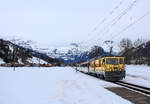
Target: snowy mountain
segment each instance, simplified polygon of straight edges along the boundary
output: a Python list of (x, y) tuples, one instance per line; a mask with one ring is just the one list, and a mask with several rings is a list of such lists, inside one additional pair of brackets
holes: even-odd
[(45, 45), (46, 46), (41, 46), (41, 44), (39, 44), (30, 40), (24, 41), (26, 40), (17, 40), (15, 43), (20, 46), (27, 48), (31, 50), (33, 50), (39, 53), (43, 53), (41, 54), (46, 55), (54, 59), (57, 59), (68, 64), (76, 63), (77, 62), (84, 61), (89, 59), (89, 53), (90, 47), (89, 49), (84, 46), (81, 46), (76, 43), (71, 43), (70, 45), (63, 47), (56, 48), (47, 46)]
[[(108, 48), (104, 45), (102, 46), (104, 47), (97, 46), (97, 47), (86, 45), (88, 44), (84, 44), (72, 43), (64, 47), (51, 47), (47, 45), (43, 45), (38, 43), (31, 40), (27, 40), (21, 39), (15, 38), (17, 39), (10, 39), (11, 42), (18, 45), (19, 46), (29, 49), (31, 52), (31, 54), (34, 49), (34, 53), (35, 53), (36, 51), (36, 55), (35, 54), (32, 55), (35, 55), (35, 57), (38, 57), (40, 53), (41, 58), (44, 57), (44, 59), (50, 58), (48, 57), (50, 57), (54, 59), (58, 60), (62, 62), (64, 62), (68, 64), (71, 64), (80, 62), (90, 60), (92, 58), (100, 56), (106, 54), (108, 54), (108, 52), (105, 52), (104, 49), (108, 51), (110, 49)], [(48, 60), (46, 60), (44, 60), (46, 61)]]
[(64, 47), (54, 48), (55, 47), (50, 47), (45, 45), (44, 48), (39, 44), (35, 42), (29, 41), (22, 41), (21, 43), (21, 41), (17, 43), (17, 44), (21, 45), (20, 44), (24, 47), (26, 47), (36, 51), (44, 54), (55, 59), (59, 59), (57, 60), (64, 62), (68, 64), (71, 64), (80, 62), (90, 60), (92, 58), (100, 56), (105, 54), (109, 54), (108, 53), (104, 51), (104, 49), (98, 46), (92, 49), (92, 47), (90, 47), (87, 45), (83, 45), (75, 43), (72, 43)]
[(76, 43), (71, 43), (71, 44), (65, 47), (56, 48), (45, 50), (45, 54), (47, 50), (47, 55), (57, 59), (60, 60), (64, 61), (65, 62), (68, 64), (78, 63), (84, 61), (91, 60), (89, 59), (97, 57), (99, 56), (108, 54), (109, 53), (105, 52), (103, 48), (99, 46), (96, 46), (92, 48), (93, 47), (82, 46)]
[(49, 54), (47, 55), (57, 59), (65, 61), (67, 64), (70, 64), (78, 62), (85, 60), (88, 60), (89, 58), (89, 50), (85, 49), (77, 44), (75, 43), (71, 43), (71, 44), (65, 47), (64, 47), (49, 49), (47, 54)]

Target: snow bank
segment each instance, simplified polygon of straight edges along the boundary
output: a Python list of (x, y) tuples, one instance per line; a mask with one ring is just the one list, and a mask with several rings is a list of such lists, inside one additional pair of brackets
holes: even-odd
[(83, 74), (79, 72), (77, 72), (71, 68), (67, 67), (41, 68), (34, 68), (36, 67), (30, 68), (26, 67), (22, 68), (16, 68), (16, 70), (14, 73), (13, 68), (6, 68), (0, 67), (0, 104), (129, 104), (131, 103), (109, 91), (105, 89), (104, 90), (104, 86), (118, 86), (101, 80), (100, 80)]
[(150, 66), (142, 65), (126, 65), (126, 71), (127, 75), (125, 79), (122, 81), (128, 82), (139, 85), (147, 87), (150, 87)]

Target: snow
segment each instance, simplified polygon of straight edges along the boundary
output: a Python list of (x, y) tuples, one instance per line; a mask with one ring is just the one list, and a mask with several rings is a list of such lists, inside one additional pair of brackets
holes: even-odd
[(142, 65), (126, 65), (126, 71), (127, 75), (125, 79), (123, 81), (139, 85), (147, 87), (150, 87), (150, 66)]
[(24, 64), (21, 59), (18, 59), (18, 63), (20, 64)]
[(76, 71), (69, 67), (63, 67), (43, 68), (38, 68), (34, 67), (32, 68), (26, 67), (20, 68), (16, 68), (16, 71), (13, 71), (13, 68), (8, 68), (0, 67), (0, 104), (130, 104), (130, 102), (105, 89), (104, 87), (116, 87), (117, 85), (89, 76)]
[(3, 64), (4, 63), (3, 59), (0, 58), (0, 64)]
[(39, 64), (40, 61), (40, 64), (47, 64), (47, 62), (41, 59), (39, 61), (39, 58), (35, 57), (33, 57), (28, 60), (30, 63), (34, 63)]

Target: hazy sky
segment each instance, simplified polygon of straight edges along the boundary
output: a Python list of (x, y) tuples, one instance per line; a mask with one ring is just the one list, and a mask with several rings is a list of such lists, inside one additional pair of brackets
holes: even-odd
[[(148, 39), (150, 39), (150, 28), (149, 30), (150, 24), (150, 15), (145, 16), (144, 18), (135, 24), (134, 22), (144, 15), (150, 11), (150, 0), (0, 0), (0, 36), (10, 37), (15, 36), (19, 36), (23, 38), (28, 39), (34, 40), (40, 43), (47, 44), (54, 46), (63, 46), (73, 42), (91, 43), (93, 44), (98, 43), (105, 40), (113, 38), (116, 41), (124, 37), (129, 37), (132, 39), (136, 38), (141, 37)], [(131, 28), (129, 25), (133, 23), (134, 25)], [(129, 26), (130, 28), (125, 29)]]

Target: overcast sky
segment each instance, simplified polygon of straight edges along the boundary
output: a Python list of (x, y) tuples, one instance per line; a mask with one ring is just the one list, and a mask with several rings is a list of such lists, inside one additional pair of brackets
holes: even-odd
[[(116, 41), (124, 37), (129, 37), (134, 40), (135, 38), (142, 37), (150, 40), (150, 28), (149, 30), (150, 24), (150, 15), (147, 14), (150, 10), (150, 0), (0, 0), (0, 36), (5, 37), (10, 37), (17, 36), (21, 37), (25, 39), (30, 39), (38, 42), (44, 44), (48, 44), (52, 46), (62, 46), (67, 45), (72, 42), (77, 42), (88, 43), (93, 44), (101, 42), (108, 39), (112, 39), (112, 38)], [(136, 23), (134, 22), (139, 19), (141, 20)], [(141, 19), (140, 18), (146, 14), (144, 18)], [(134, 25), (130, 27), (131, 24), (135, 24)]]

